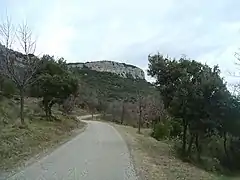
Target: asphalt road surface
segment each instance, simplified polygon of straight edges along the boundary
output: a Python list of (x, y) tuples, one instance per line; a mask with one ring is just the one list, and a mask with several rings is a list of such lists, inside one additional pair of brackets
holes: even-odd
[(9, 178), (9, 180), (137, 180), (136, 176), (127, 147), (125, 143), (117, 131), (113, 127), (106, 123), (94, 121), (87, 121), (88, 125), (85, 131), (70, 141), (61, 146), (53, 152), (39, 161), (33, 164), (22, 171)]

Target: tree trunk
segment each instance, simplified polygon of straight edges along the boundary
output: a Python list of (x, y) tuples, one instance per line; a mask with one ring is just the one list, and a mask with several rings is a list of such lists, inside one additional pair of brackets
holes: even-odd
[(122, 106), (121, 121), (120, 123), (123, 124), (124, 120), (125, 108), (124, 103)]
[(93, 110), (91, 114), (92, 116), (92, 121), (94, 119), (94, 115)]
[(49, 117), (52, 117), (52, 111), (51, 111), (54, 104), (58, 102), (58, 100), (54, 99), (53, 99), (49, 102), (48, 109)]
[(48, 112), (50, 119), (52, 116), (52, 111), (51, 110), (52, 106), (49, 106), (48, 108)]
[(45, 114), (48, 119), (49, 116), (49, 112), (48, 103), (45, 101), (43, 102), (44, 106)]
[(142, 109), (141, 104), (139, 108), (139, 113), (138, 126), (138, 132), (140, 135), (141, 130), (141, 126), (142, 116)]
[(186, 142), (187, 136), (186, 138), (187, 134), (187, 125), (188, 127), (186, 120), (183, 120), (183, 130), (182, 145), (182, 154), (185, 155), (186, 151)]
[(199, 140), (199, 136), (197, 132), (196, 136), (195, 143), (197, 151), (198, 159), (199, 161), (201, 157), (200, 151)]
[(3, 86), (4, 80), (2, 76), (0, 76), (0, 90), (3, 91)]
[(20, 115), (21, 123), (24, 124), (25, 123), (24, 120), (24, 91), (22, 87), (20, 90)]
[(227, 134), (225, 131), (223, 135), (224, 139), (224, 149), (226, 156), (229, 162), (229, 160), (230, 160), (227, 148)]
[(51, 113), (51, 108), (53, 104), (52, 103), (53, 100), (52, 99), (48, 97), (44, 97), (43, 100), (44, 109), (46, 116), (48, 119), (49, 121), (52, 114)]
[(188, 148), (187, 155), (190, 156), (191, 154), (192, 146), (194, 139), (194, 137), (192, 133), (191, 136)]
[(112, 112), (112, 122), (115, 122), (115, 112)]
[(106, 113), (104, 109), (103, 114), (103, 119), (107, 118), (106, 117)]
[(155, 124), (154, 123), (156, 121), (152, 120), (151, 122), (153, 122), (151, 123), (152, 127), (153, 128)]

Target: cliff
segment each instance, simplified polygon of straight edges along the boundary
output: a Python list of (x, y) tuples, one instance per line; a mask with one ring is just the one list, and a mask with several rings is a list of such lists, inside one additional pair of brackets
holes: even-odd
[[(135, 66), (123, 63), (116, 62), (112, 61), (108, 61), (104, 60), (105, 61), (97, 61), (82, 63), (67, 63), (68, 67), (77, 67), (81, 69), (82, 68), (86, 68), (100, 72), (108, 72), (113, 73), (125, 78), (130, 77), (136, 79), (145, 79), (144, 71), (141, 69)], [(23, 60), (27, 57), (21, 53), (16, 51), (10, 50), (12, 55), (14, 55), (16, 58), (19, 64), (19, 65), (23, 65), (24, 61)], [(6, 49), (0, 42), (0, 66), (3, 61), (6, 51)], [(35, 56), (33, 55), (31, 54), (31, 56)]]
[(68, 66), (71, 67), (85, 68), (89, 68), (89, 69), (101, 72), (110, 72), (118, 75), (125, 78), (130, 77), (131, 77), (135, 79), (145, 79), (144, 71), (141, 69), (135, 66), (123, 63), (120, 63), (112, 61), (92, 61), (94, 62), (78, 63), (69, 63)]

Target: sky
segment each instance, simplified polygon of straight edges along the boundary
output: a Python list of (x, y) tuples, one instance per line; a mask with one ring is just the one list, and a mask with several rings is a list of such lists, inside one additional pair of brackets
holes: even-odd
[[(37, 40), (37, 54), (49, 54), (58, 57), (63, 57), (69, 62), (82, 62), (98, 60), (112, 60), (132, 64), (141, 68), (146, 72), (148, 65), (147, 56), (158, 52), (168, 56), (177, 58), (184, 54), (189, 58), (205, 63), (211, 66), (218, 64), (222, 72), (222, 75), (228, 83), (234, 83), (240, 81), (240, 77), (233, 77), (229, 72), (236, 73), (240, 72), (235, 65), (237, 61), (233, 53), (240, 51), (240, 15), (239, 10), (240, 4), (240, 0), (149, 0), (53, 0), (0, 0), (0, 13), (2, 21), (7, 13), (15, 24), (26, 21), (32, 30)], [(147, 76), (147, 80), (153, 80)]]

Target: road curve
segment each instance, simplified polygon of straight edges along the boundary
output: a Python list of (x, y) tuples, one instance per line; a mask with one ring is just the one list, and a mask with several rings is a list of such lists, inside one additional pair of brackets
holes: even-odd
[(88, 125), (85, 131), (70, 141), (61, 146), (53, 152), (39, 161), (33, 164), (22, 171), (9, 178), (9, 180), (137, 180), (136, 176), (127, 147), (125, 143), (119, 134), (113, 127), (106, 123), (94, 121), (86, 121)]

